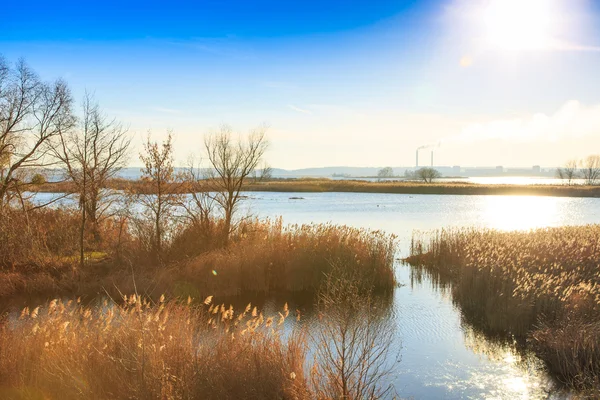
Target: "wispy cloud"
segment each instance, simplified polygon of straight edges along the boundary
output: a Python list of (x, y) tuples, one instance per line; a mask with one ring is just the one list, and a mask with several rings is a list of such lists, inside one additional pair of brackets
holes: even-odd
[(309, 110), (298, 107), (294, 105), (288, 105), (288, 109), (289, 108), (294, 111), (305, 114), (311, 114), (313, 113)]
[(566, 103), (557, 111), (553, 114), (549, 115), (542, 113), (538, 113), (523, 117), (506, 119), (498, 119), (480, 123), (473, 123), (466, 126), (458, 135), (448, 138), (444, 142), (456, 141), (467, 142), (473, 142), (496, 139), (512, 141), (521, 143), (526, 142), (546, 141), (554, 142), (565, 139), (582, 137), (597, 134), (600, 127), (600, 105), (586, 106), (577, 101), (573, 100)]
[(168, 108), (162, 107), (151, 107), (150, 109), (157, 112), (169, 114), (181, 114), (182, 112), (181, 110)]

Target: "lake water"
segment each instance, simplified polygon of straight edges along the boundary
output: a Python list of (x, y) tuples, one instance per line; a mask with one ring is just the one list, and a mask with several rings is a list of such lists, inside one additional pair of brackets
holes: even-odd
[[(514, 346), (487, 338), (462, 320), (460, 309), (454, 306), (449, 296), (435, 286), (426, 278), (420, 281), (412, 279), (410, 268), (398, 261), (396, 271), (397, 279), (401, 285), (394, 292), (390, 318), (396, 329), (395, 340), (390, 344), (394, 358), (395, 369), (389, 380), (398, 396), (420, 399), (539, 399), (550, 398), (561, 399), (569, 396), (554, 391), (552, 382), (544, 373), (535, 357), (521, 356)], [(399, 241), (399, 258), (407, 256), (413, 231), (428, 231), (441, 228), (478, 226), (506, 230), (594, 223), (600, 223), (600, 199), (514, 196), (457, 196), (343, 193), (292, 193), (250, 192), (240, 211), (260, 217), (282, 217), (285, 223), (329, 222), (382, 231), (398, 235)], [(281, 308), (283, 300), (266, 302), (268, 308)], [(40, 194), (47, 199), (52, 194)]]
[[(397, 327), (396, 341), (390, 346), (401, 355), (391, 380), (399, 396), (420, 399), (457, 399), (461, 398), (486, 399), (524, 399), (567, 398), (564, 394), (552, 393), (552, 382), (542, 371), (536, 358), (522, 358), (514, 347), (488, 339), (461, 321), (461, 314), (446, 294), (435, 288), (426, 277), (419, 283), (411, 279), (410, 267), (397, 263), (397, 278), (401, 286), (395, 290), (391, 315)], [(283, 193), (251, 192), (243, 210), (261, 217), (283, 217), (284, 222), (293, 223), (328, 222), (385, 231), (399, 236), (399, 258), (407, 255), (413, 230), (426, 231), (443, 228), (479, 226), (507, 230), (593, 223), (600, 223), (600, 199), (515, 196), (455, 196), (337, 193)]]

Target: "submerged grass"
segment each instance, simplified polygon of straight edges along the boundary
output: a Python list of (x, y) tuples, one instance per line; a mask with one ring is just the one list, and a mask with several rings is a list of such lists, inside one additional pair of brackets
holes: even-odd
[(540, 229), (528, 232), (507, 232), (473, 229), (438, 231), (429, 238), (414, 237), (408, 262), (432, 276), (440, 284), (449, 284), (453, 299), (461, 308), (466, 319), (492, 334), (508, 333), (527, 340), (529, 344), (556, 377), (569, 386), (588, 391), (593, 396), (600, 396), (600, 225)]

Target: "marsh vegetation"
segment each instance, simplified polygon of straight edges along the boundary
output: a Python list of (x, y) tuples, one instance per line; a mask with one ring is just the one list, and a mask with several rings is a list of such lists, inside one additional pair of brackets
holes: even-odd
[(448, 286), (454, 300), (468, 320), (490, 334), (513, 336), (527, 343), (545, 363), (550, 371), (565, 385), (589, 392), (591, 396), (597, 396), (600, 385), (600, 288), (599, 259), (600, 225), (540, 229), (528, 232), (507, 232), (473, 229), (439, 231), (429, 237), (414, 237), (411, 247), (411, 254), (407, 261), (417, 268), (431, 275), (439, 284)]

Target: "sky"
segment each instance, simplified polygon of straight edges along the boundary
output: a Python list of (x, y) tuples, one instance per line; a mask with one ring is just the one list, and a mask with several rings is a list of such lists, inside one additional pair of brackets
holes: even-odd
[(589, 0), (379, 0), (229, 1), (225, 0), (60, 2), (29, 0), (26, 10), (20, 2), (5, 3), (0, 24), (0, 54), (13, 63), (22, 56), (43, 79), (65, 78), (79, 104), (86, 90), (93, 93), (105, 112), (127, 124), (134, 140), (129, 165), (140, 165), (138, 155), (147, 132), (160, 141), (170, 129), (175, 135), (176, 163), (183, 166), (191, 153), (201, 157), (203, 136), (226, 122), (242, 135), (262, 124), (267, 124), (270, 146), (265, 160), (273, 167), (290, 169), (327, 166), (413, 166), (417, 147), (433, 146), (437, 165), (486, 166), (556, 166), (600, 151), (600, 2)]

